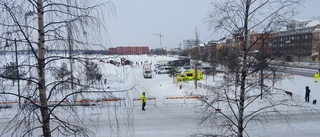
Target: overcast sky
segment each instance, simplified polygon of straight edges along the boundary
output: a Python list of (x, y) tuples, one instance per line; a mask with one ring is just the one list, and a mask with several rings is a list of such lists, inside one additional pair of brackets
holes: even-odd
[[(153, 34), (161, 34), (165, 36), (161, 38), (162, 43), (161, 46), (170, 48), (179, 47), (179, 43), (183, 44), (183, 40), (191, 39), (195, 39), (196, 28), (199, 33), (199, 39), (203, 42), (207, 42), (213, 39), (216, 39), (209, 30), (209, 26), (204, 22), (210, 10), (209, 4), (210, 0), (111, 0), (116, 8), (116, 16), (108, 18), (108, 30), (110, 43), (109, 47), (124, 46), (149, 46), (151, 49), (160, 47), (160, 37)], [(296, 17), (299, 19), (303, 19), (318, 16), (320, 16), (320, 0), (307, 0), (304, 6), (302, 4), (304, 10)]]

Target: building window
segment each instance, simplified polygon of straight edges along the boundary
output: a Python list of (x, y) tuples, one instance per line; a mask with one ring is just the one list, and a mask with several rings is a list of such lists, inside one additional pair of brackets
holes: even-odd
[(310, 35), (308, 35), (308, 39), (311, 39), (313, 37)]

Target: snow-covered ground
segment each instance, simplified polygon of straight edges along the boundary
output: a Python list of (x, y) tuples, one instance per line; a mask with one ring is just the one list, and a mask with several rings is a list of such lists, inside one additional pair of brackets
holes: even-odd
[[(97, 103), (97, 106), (83, 107), (75, 107), (75, 110), (80, 112), (80, 117), (74, 118), (67, 114), (57, 114), (62, 117), (68, 117), (70, 122), (81, 119), (81, 123), (94, 132), (95, 136), (102, 137), (110, 136), (129, 137), (184, 137), (202, 133), (211, 133), (218, 129), (198, 125), (203, 115), (199, 110), (196, 99), (185, 99), (181, 98), (195, 91), (193, 82), (174, 83), (172, 78), (165, 74), (153, 74), (152, 79), (144, 79), (142, 72), (142, 65), (138, 65), (134, 63), (132, 67), (128, 66), (110, 66), (110, 64), (105, 62), (99, 62), (101, 66), (105, 66), (101, 70), (109, 83), (101, 88), (109, 87), (108, 90), (113, 91), (124, 91), (115, 93), (114, 96), (126, 99), (121, 101), (106, 103)], [(293, 98), (296, 98), (301, 104), (315, 109), (313, 113), (305, 113), (287, 110), (286, 112), (290, 114), (290, 123), (276, 116), (270, 116), (270, 121), (262, 125), (254, 123), (249, 124), (246, 129), (250, 136), (272, 137), (276, 137), (280, 136), (285, 137), (300, 137), (302, 136), (315, 137), (319, 136), (320, 112), (320, 107), (319, 102), (315, 105), (304, 102), (305, 86), (309, 86), (311, 90), (311, 100), (320, 98), (320, 91), (318, 91), (320, 83), (314, 83), (312, 77), (293, 76), (276, 84), (277, 88), (293, 92)], [(142, 55), (144, 56), (126, 56), (126, 58), (138, 63), (147, 61), (153, 63), (157, 60), (174, 59), (174, 57), (154, 56)], [(17, 108), (10, 109), (0, 109), (0, 129), (4, 129), (7, 123), (13, 116)], [(142, 92), (146, 92), (146, 96), (150, 98), (147, 102), (146, 111), (141, 111), (140, 97)], [(212, 77), (205, 78), (199, 83), (208, 84), (212, 81)], [(216, 77), (217, 80), (222, 77)], [(283, 97), (289, 97), (284, 94)], [(263, 103), (262, 99), (259, 103)], [(180, 89), (180, 84), (183, 87)], [(97, 98), (92, 96), (92, 99)]]

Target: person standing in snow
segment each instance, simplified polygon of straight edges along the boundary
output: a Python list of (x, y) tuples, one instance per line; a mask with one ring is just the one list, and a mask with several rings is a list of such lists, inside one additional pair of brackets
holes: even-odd
[(145, 111), (146, 101), (145, 92), (143, 92), (141, 98), (142, 106), (142, 110)]
[(314, 82), (317, 83), (318, 83), (319, 75), (319, 73), (317, 71), (314, 75)]
[(305, 102), (309, 102), (310, 92), (311, 92), (308, 86), (306, 86), (305, 100)]

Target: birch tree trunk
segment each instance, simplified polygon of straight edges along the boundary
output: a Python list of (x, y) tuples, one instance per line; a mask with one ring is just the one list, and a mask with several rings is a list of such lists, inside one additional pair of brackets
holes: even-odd
[(244, 121), (244, 110), (245, 104), (244, 106), (245, 100), (245, 91), (247, 72), (247, 55), (248, 35), (248, 19), (251, 0), (246, 0), (244, 20), (244, 26), (243, 30), (244, 34), (243, 43), (243, 47), (242, 52), (243, 52), (242, 56), (243, 60), (242, 58), (241, 78), (240, 97), (239, 107), (239, 111), (238, 130), (238, 137), (243, 137), (243, 133), (244, 129), (243, 125)]
[(37, 8), (38, 20), (38, 28), (39, 32), (38, 45), (38, 57), (39, 55), (38, 62), (38, 66), (39, 84), (38, 82), (40, 101), (40, 108), (42, 119), (42, 126), (43, 136), (46, 137), (51, 137), (50, 126), (50, 120), (48, 108), (46, 91), (45, 80), (45, 60), (44, 55), (45, 51), (44, 42), (45, 44), (44, 35), (44, 20), (43, 16), (44, 12), (43, 7), (43, 2), (42, 0), (38, 0), (37, 2), (38, 6), (37, 4), (38, 10)]

